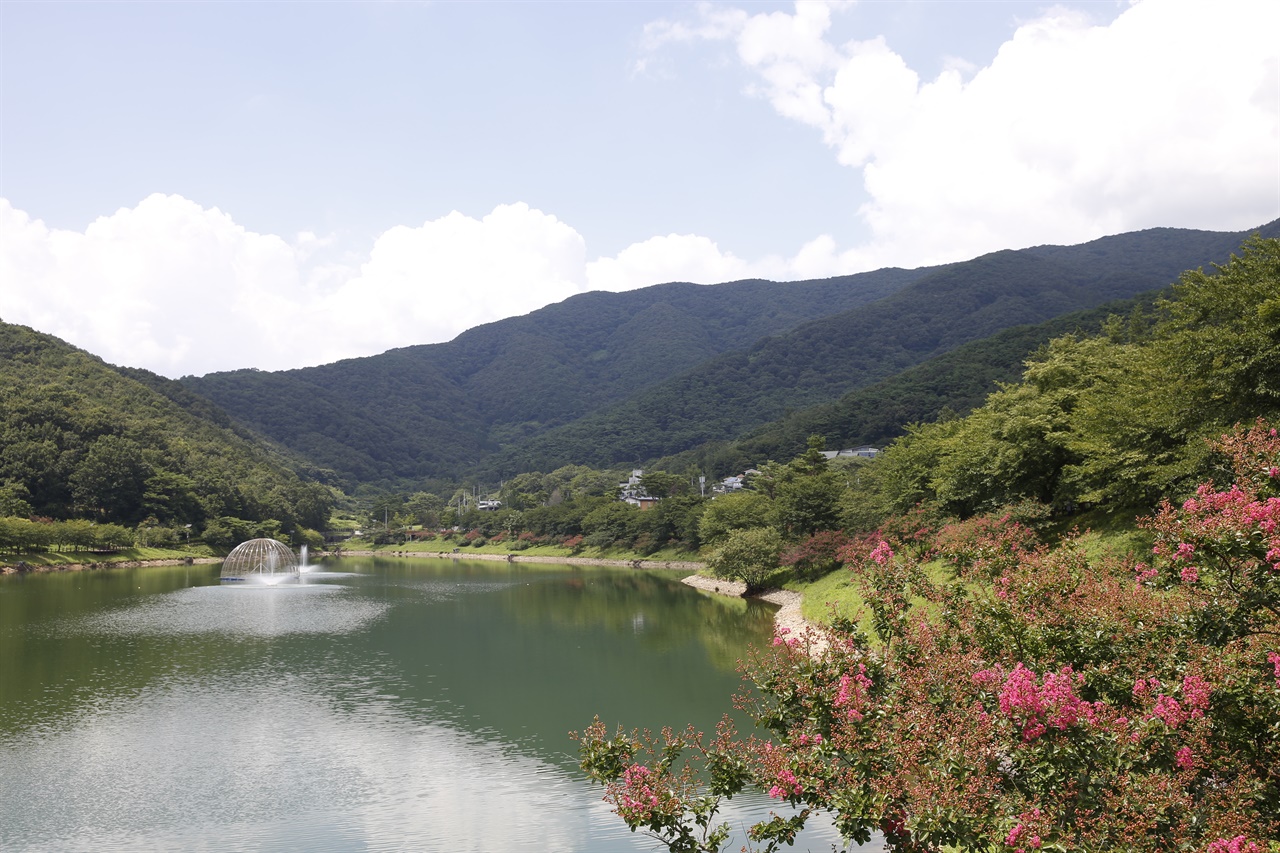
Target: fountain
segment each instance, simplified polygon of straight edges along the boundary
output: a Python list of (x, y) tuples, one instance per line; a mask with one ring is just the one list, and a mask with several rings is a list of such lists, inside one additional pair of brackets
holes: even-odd
[(225, 582), (247, 582), (273, 584), (299, 580), (298, 563), (292, 551), (285, 544), (273, 539), (261, 538), (247, 541), (235, 547), (224, 561), (221, 572), (221, 580)]

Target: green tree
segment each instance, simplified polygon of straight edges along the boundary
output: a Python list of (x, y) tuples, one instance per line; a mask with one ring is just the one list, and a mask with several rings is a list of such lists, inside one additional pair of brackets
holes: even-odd
[(9, 481), (0, 486), (0, 517), (28, 517), (33, 513), (29, 502), (30, 493), (24, 483)]
[(712, 545), (721, 544), (731, 531), (768, 526), (773, 510), (772, 501), (762, 492), (744, 490), (718, 496), (707, 503), (699, 521), (699, 535), (703, 544)]
[(746, 584), (748, 593), (758, 591), (767, 580), (779, 567), (779, 556), (783, 547), (782, 537), (776, 529), (767, 527), (731, 531), (721, 546), (711, 552), (707, 559), (707, 567), (718, 577), (742, 581)]
[(140, 516), (148, 478), (151, 472), (144, 460), (142, 450), (136, 442), (113, 435), (106, 435), (94, 441), (69, 479), (76, 505), (99, 517), (112, 521), (136, 521)]
[(690, 484), (686, 479), (680, 476), (663, 471), (650, 471), (641, 476), (639, 486), (649, 496), (657, 498), (667, 498), (679, 494), (690, 492)]
[(838, 526), (841, 496), (844, 490), (844, 482), (836, 472), (830, 470), (824, 455), (825, 439), (819, 435), (808, 438), (807, 450), (775, 475), (773, 489), (775, 526), (792, 539), (807, 537), (819, 530), (828, 530)]
[(609, 501), (598, 506), (583, 517), (581, 526), (585, 539), (585, 544), (595, 547), (605, 548), (618, 546), (628, 547), (638, 533), (641, 511), (637, 508), (621, 501)]

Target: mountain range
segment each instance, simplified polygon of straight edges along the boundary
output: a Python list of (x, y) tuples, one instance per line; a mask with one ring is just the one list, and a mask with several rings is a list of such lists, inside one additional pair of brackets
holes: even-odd
[[(668, 283), (626, 292), (581, 294), (531, 313), (470, 329), (450, 342), (394, 349), (381, 355), (280, 372), (245, 370), (182, 378), (181, 383), (250, 428), (301, 455), (348, 487), (364, 483), (383, 487), (474, 477), (497, 479), (525, 470), (549, 470), (571, 463), (603, 467), (634, 465), (753, 434), (760, 449), (794, 443), (795, 428), (768, 427), (774, 422), (831, 426), (842, 399), (996, 335), (1006, 335), (971, 356), (996, 360), (977, 393), (969, 386), (954, 401), (945, 387), (935, 394), (937, 406), (968, 408), (994, 387), (994, 379), (1014, 377), (1023, 359), (1055, 329), (1069, 331), (1074, 321), (1095, 330), (1102, 315), (1068, 321), (1061, 318), (1164, 288), (1186, 270), (1226, 261), (1249, 234), (1153, 228), (1070, 246), (1048, 246), (997, 252), (964, 262), (911, 270), (891, 269), (821, 280), (783, 283), (754, 280), (714, 285)], [(760, 445), (760, 436), (789, 429), (790, 439)], [(1280, 236), (1280, 220), (1251, 233)], [(975, 369), (962, 357), (959, 369), (972, 379)], [(815, 405), (827, 414), (804, 416)]]

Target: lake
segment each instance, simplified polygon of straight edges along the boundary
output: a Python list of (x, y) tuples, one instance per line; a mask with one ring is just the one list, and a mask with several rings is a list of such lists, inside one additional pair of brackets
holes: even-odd
[[(679, 573), (484, 561), (346, 558), (327, 561), (301, 584), (275, 587), (220, 586), (217, 565), (140, 568), (0, 577), (0, 851), (37, 851), (605, 851), (654, 850), (653, 840), (629, 832), (577, 768), (576, 745), (566, 735), (598, 715), (611, 725), (714, 727), (740, 683), (734, 666), (750, 645), (769, 639), (774, 608), (761, 603), (706, 596), (679, 583)], [(735, 800), (727, 816), (736, 826), (762, 818), (776, 802), (755, 795)], [(839, 837), (827, 824), (809, 831), (797, 849), (830, 850)]]

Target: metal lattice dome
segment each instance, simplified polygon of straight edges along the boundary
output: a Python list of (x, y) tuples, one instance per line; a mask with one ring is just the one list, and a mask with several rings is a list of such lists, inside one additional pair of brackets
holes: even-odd
[(290, 576), (296, 578), (299, 573), (298, 561), (289, 547), (275, 539), (261, 538), (247, 541), (234, 548), (224, 561), (221, 571), (221, 580), (282, 580)]

